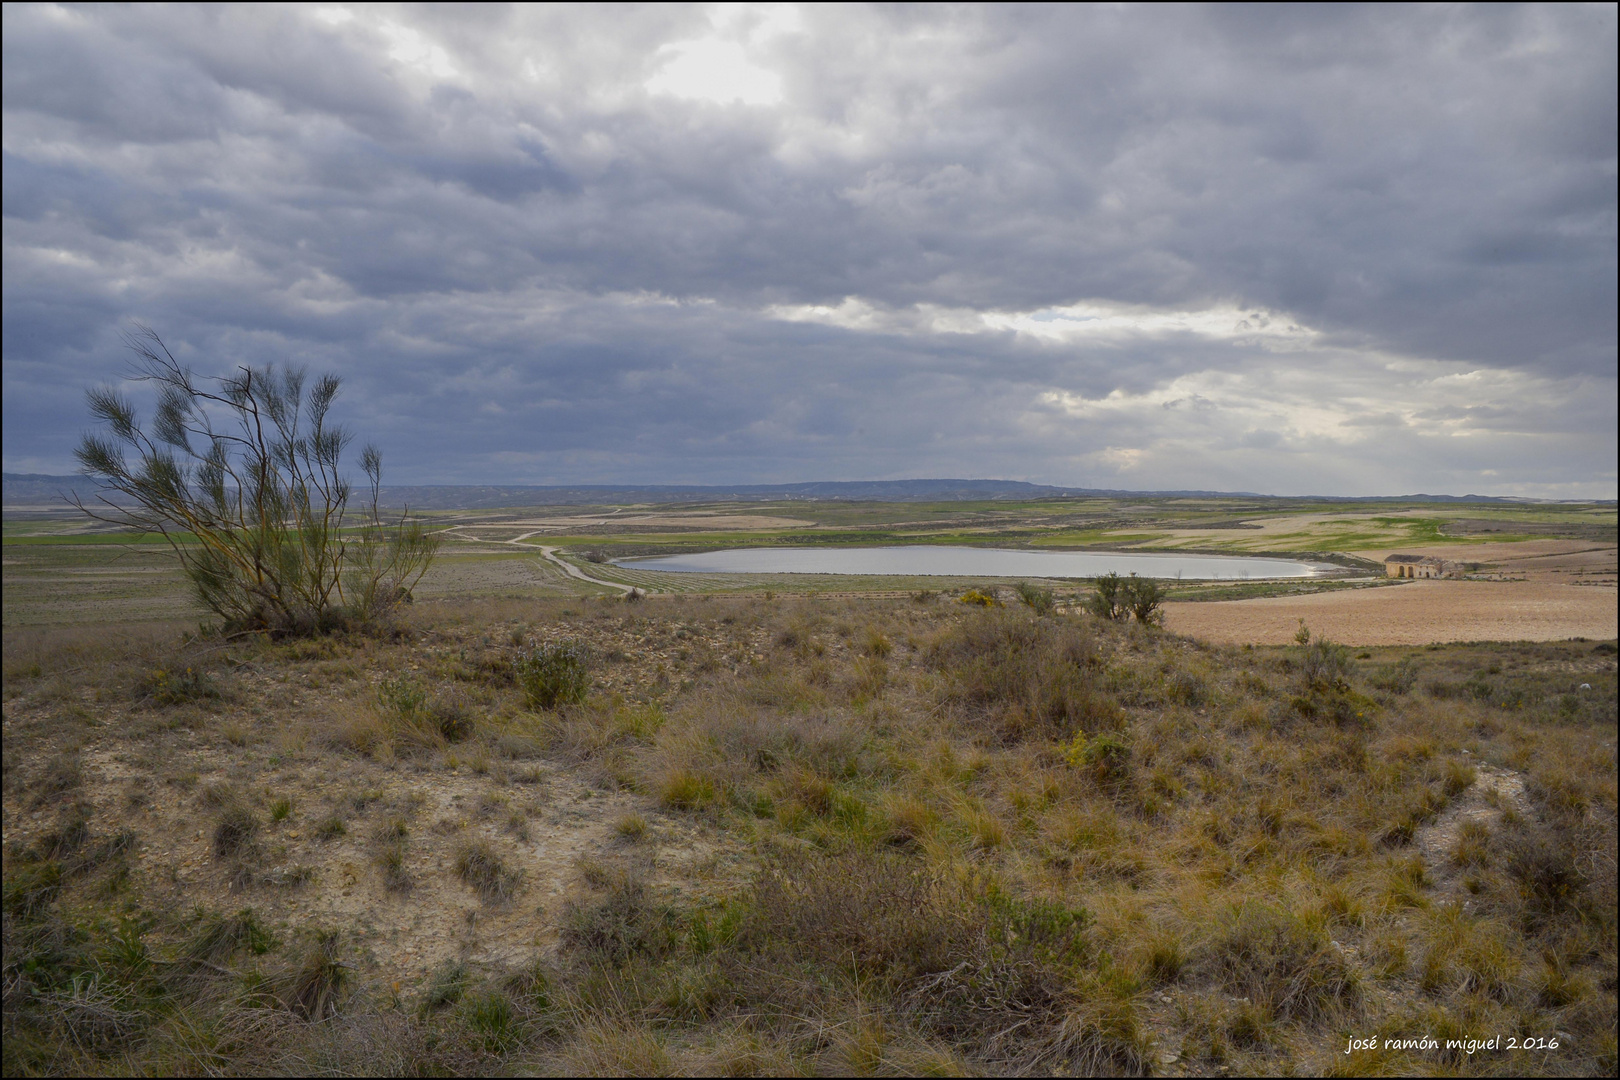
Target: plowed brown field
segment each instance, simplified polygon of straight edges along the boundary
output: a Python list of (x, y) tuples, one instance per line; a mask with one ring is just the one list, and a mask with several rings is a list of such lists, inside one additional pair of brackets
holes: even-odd
[(1460, 641), (1544, 641), (1583, 637), (1601, 640), (1615, 638), (1620, 609), (1615, 587), (1551, 584), (1538, 581), (1485, 582), (1444, 580), (1415, 582), (1398, 586), (1238, 601), (1168, 603), (1166, 609), (1169, 630), (1216, 643), (1273, 645), (1291, 642), (1302, 617), (1313, 631), (1348, 645), (1397, 645)]

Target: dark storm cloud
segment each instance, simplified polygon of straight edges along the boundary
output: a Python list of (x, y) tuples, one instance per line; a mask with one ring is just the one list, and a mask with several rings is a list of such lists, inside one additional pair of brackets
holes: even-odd
[[(346, 374), (350, 415), (390, 449), (395, 481), (782, 481), (891, 475), (1007, 475), (1055, 482), (1302, 490), (1387, 491), (1405, 487), (1413, 454), (1444, 471), (1431, 487), (1614, 494), (1616, 47), (1613, 8), (1117, 7), (776, 9), (91, 7), (5, 6), (5, 448), (7, 468), (62, 469), (82, 421), (79, 387), (118, 374), (117, 331), (140, 317), (200, 366), (287, 358)], [(1055, 333), (1017, 318), (1083, 303), (1108, 309), (1106, 334), (1076, 316)]]

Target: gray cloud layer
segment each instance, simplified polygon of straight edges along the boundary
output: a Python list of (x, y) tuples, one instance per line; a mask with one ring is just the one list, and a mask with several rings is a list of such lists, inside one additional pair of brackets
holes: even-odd
[(1076, 485), (1385, 493), (1415, 489), (1613, 497), (1616, 485), (1616, 21), (1613, 7), (828, 8), (69, 8), (8, 4), (4, 10), (4, 448), (7, 469), (63, 471), (83, 423), (82, 386), (119, 375), (118, 330), (144, 319), (200, 369), (286, 358), (345, 374), (347, 416), (384, 446), (391, 482), (745, 482), (977, 474)]

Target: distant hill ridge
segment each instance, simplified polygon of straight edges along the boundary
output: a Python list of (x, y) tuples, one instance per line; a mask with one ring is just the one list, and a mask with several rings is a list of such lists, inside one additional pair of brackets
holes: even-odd
[[(1067, 497), (1147, 497), (1274, 498), (1256, 493), (1197, 490), (1149, 491), (1060, 487), (1016, 481), (973, 479), (910, 479), (886, 481), (831, 481), (788, 484), (720, 485), (438, 485), (384, 486), (380, 492), (382, 504), (394, 508), (408, 506), (424, 510), (485, 509), (532, 506), (817, 500), (890, 502), (1016, 500)], [(4, 472), (1, 500), (7, 507), (61, 507), (64, 496), (74, 495), (90, 503), (101, 489), (85, 476)], [(1461, 496), (1418, 494), (1399, 496), (1302, 496), (1294, 498), (1353, 503), (1429, 502), (1502, 504), (1562, 502), (1612, 504), (1616, 500), (1546, 500), (1470, 495)]]

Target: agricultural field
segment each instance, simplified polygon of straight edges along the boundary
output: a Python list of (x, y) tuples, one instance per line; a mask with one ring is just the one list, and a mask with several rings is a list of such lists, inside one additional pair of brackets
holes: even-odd
[[(979, 503), (752, 502), (703, 506), (577, 507), (429, 513), (426, 517), (443, 538), (440, 559), (418, 591), (424, 596), (533, 597), (617, 595), (632, 587), (648, 593), (906, 596), (925, 589), (959, 594), (982, 585), (1010, 590), (1014, 579), (810, 575), (679, 575), (612, 565), (615, 558), (758, 546), (930, 544), (1289, 556), (1336, 564), (1342, 569), (1330, 579), (1179, 584), (1172, 590), (1172, 620), (1190, 634), (1231, 634), (1240, 625), (1255, 643), (1287, 641), (1302, 614), (1345, 636), (1354, 627), (1368, 643), (1605, 636), (1616, 622), (1616, 509), (1608, 505), (1496, 504), (1318, 504), (1306, 500), (1101, 498)], [(127, 538), (79, 519), (38, 512), (7, 516), (4, 540), (4, 626), (65, 624), (102, 619), (179, 617), (189, 604), (158, 537)], [(1471, 579), (1512, 588), (1430, 590), (1420, 605), (1384, 578), (1381, 559), (1394, 552), (1437, 555), (1469, 566)], [(1062, 600), (1078, 600), (1088, 592), (1084, 581), (1046, 581)], [(1516, 622), (1498, 608), (1532, 613)], [(1271, 598), (1270, 607), (1245, 602)]]
[[(205, 626), (158, 547), (39, 521), (8, 524), (4, 548), (4, 1070), (7, 1075), (186, 1073), (678, 1074), (938, 1073), (1611, 1075), (1616, 1064), (1616, 648), (1612, 623), (1586, 640), (1343, 642), (1332, 603), (1426, 596), (1450, 586), (1613, 595), (1613, 587), (1501, 568), (1552, 543), (1603, 552), (1603, 538), (1520, 531), (1440, 538), (1487, 554), (1479, 581), (1389, 583), (1340, 550), (1342, 578), (1178, 587), (1166, 629), (1090, 616), (1086, 582), (1036, 582), (1021, 605), (1009, 581), (715, 576), (668, 592), (589, 556), (752, 543), (870, 543), (872, 536), (1034, 546), (1043, 516), (1131, 514), (1111, 536), (1170, 533), (1214, 508), (794, 505), (690, 517), (632, 511), (435, 515), (448, 534), (439, 562), (387, 628), (308, 640), (225, 636)], [(1182, 618), (1309, 604), (1307, 638), (1237, 640), (1183, 630)], [(1297, 505), (1283, 531), (1311, 551), (1324, 536)], [(1446, 1045), (1496, 1037), (1530, 1044), (1486, 1052)], [(1594, 522), (1547, 512), (1569, 534)]]

